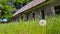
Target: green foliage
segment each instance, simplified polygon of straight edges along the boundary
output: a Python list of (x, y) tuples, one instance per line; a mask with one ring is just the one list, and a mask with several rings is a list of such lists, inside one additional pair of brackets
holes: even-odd
[(8, 5), (8, 2), (10, 1), (6, 0), (2, 0), (1, 2), (0, 0), (0, 4), (1, 16), (0, 18), (6, 17), (4, 18), (10, 19), (12, 16), (14, 11), (15, 13), (16, 9), (16, 7), (14, 10), (14, 6), (10, 5), (12, 6)]
[[(17, 10), (16, 8), (19, 4), (24, 5), (31, 1), (30, 0), (0, 0), (0, 10), (1, 10), (1, 15), (0, 16), (1, 16), (0, 18), (2, 18), (4, 17), (8, 19), (10, 19), (12, 16), (14, 11), (15, 12)], [(11, 2), (10, 5), (8, 3)], [(16, 6), (14, 4), (16, 4)], [(2, 15), (2, 16), (1, 15)]]
[(0, 3), (0, 4), (7, 5), (8, 4), (8, 0), (2, 0)]
[(3, 5), (1, 3), (0, 6), (0, 10), (4, 9)]
[(17, 0), (17, 2), (23, 4), (24, 3), (26, 4), (31, 1), (29, 0)]
[(7, 19), (12, 17), (12, 12), (15, 12), (11, 10), (13, 10), (13, 7), (8, 5), (4, 5), (4, 9), (2, 9), (2, 15), (3, 13), (2, 19), (3, 17), (7, 18)]

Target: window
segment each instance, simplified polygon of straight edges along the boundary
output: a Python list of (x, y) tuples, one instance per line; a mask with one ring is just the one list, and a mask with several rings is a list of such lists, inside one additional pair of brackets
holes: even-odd
[(45, 19), (45, 14), (43, 9), (41, 12), (41, 19)]
[(35, 18), (35, 13), (32, 13), (33, 17), (34, 20)]
[(55, 13), (59, 15), (60, 13), (60, 6), (55, 6)]
[(28, 20), (28, 15), (26, 15), (26, 20)]

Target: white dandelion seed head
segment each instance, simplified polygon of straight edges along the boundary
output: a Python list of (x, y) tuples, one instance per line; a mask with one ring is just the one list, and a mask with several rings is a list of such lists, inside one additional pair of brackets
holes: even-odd
[(42, 27), (46, 25), (46, 20), (40, 20), (39, 23)]

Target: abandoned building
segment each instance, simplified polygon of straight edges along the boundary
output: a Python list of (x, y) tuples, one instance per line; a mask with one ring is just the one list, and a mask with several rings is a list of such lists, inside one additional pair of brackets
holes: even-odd
[[(32, 1), (17, 11), (16, 12), (15, 14), (14, 12), (13, 18), (16, 22), (18, 19), (18, 21), (22, 19), (26, 20), (37, 19), (42, 19), (43, 18), (44, 20), (44, 17), (47, 18), (49, 16), (55, 16), (55, 14), (58, 14), (59, 16), (60, 12), (60, 0), (34, 0)], [(43, 16), (42, 17), (42, 15), (43, 15)], [(45, 15), (45, 16), (44, 16), (44, 15)]]

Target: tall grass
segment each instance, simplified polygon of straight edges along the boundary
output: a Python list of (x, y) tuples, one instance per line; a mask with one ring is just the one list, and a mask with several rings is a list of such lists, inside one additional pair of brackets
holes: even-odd
[[(39, 20), (30, 20), (28, 21), (21, 21), (18, 23), (19, 22), (16, 23), (14, 22), (6, 24), (0, 24), (0, 34), (42, 34), (42, 28), (39, 23)], [(46, 34), (60, 34), (60, 16), (56, 16), (54, 17), (50, 17), (47, 19), (45, 20), (47, 20), (47, 24), (44, 28), (43, 33)]]
[(60, 34), (60, 15), (56, 15), (56, 16), (52, 18), (51, 16), (48, 20), (47, 18), (47, 27), (46, 25), (47, 29), (46, 27), (47, 31), (47, 34)]

